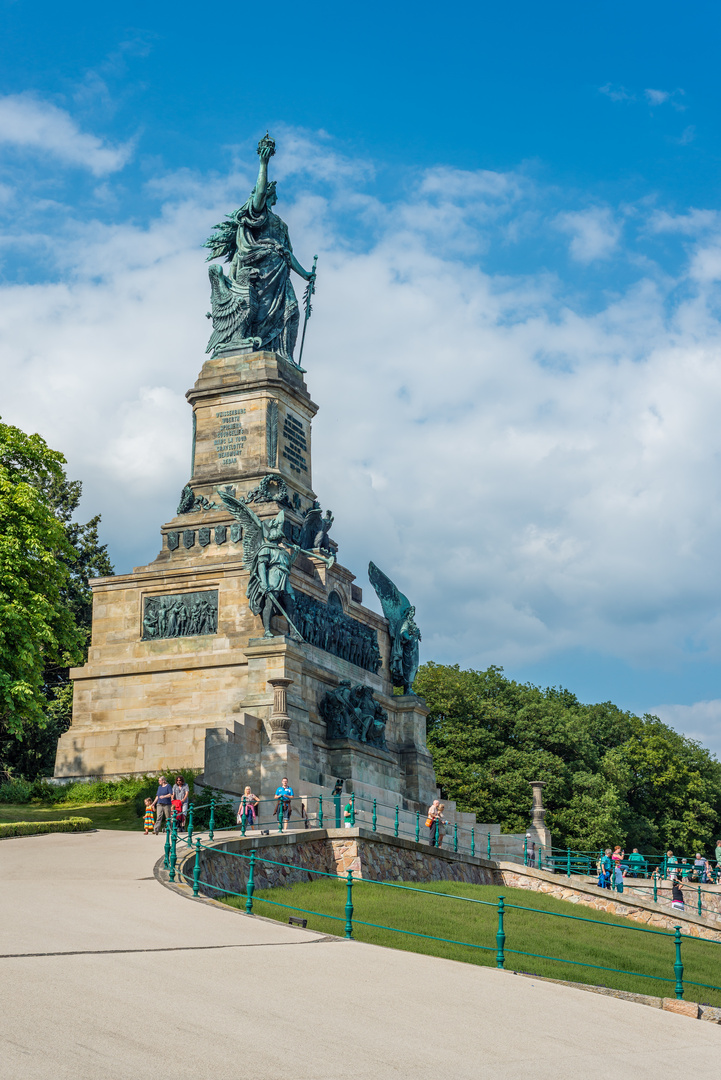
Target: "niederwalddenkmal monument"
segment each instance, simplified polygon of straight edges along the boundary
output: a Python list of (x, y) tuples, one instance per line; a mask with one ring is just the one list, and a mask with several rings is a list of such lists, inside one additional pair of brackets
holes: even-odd
[[(189, 767), (203, 770), (205, 783), (237, 795), (248, 783), (261, 798), (271, 796), (283, 777), (308, 798), (324, 793), (341, 777), (356, 794), (415, 810), (426, 807), (437, 791), (425, 735), (427, 709), (412, 692), (420, 637), (412, 604), (373, 562), (368, 571), (386, 617), (365, 607), (353, 574), (340, 563), (331, 532), (334, 516), (321, 508), (312, 486), (311, 427), (317, 408), (308, 391), (301, 362), (316, 273), (297, 262), (285, 223), (274, 212), (277, 190), (267, 174), (275, 143), (267, 136), (259, 143), (259, 177), (247, 201), (215, 228), (209, 241), (212, 332), (204, 365), (187, 398), (192, 409), (191, 475), (181, 494), (177, 515), (162, 527), (162, 548), (155, 561), (128, 574), (94, 580), (92, 641), (86, 666), (74, 670), (73, 723), (58, 745), (57, 778), (138, 774)], [(297, 301), (294, 274), (306, 283), (303, 308)]]

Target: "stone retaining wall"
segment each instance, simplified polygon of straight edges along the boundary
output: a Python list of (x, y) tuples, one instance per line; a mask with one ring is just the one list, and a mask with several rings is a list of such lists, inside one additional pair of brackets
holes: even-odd
[(572, 903), (576, 903), (608, 914), (619, 915), (661, 930), (673, 930), (676, 925), (681, 925), (684, 933), (705, 939), (721, 941), (721, 930), (713, 928), (703, 919), (688, 912), (667, 911), (649, 900), (638, 898), (622, 900), (619, 895), (589, 884), (577, 883), (569, 884), (567, 878), (559, 881), (558, 877), (547, 872), (516, 867), (511, 864), (500, 863), (503, 882), (509, 886), (541, 892)]

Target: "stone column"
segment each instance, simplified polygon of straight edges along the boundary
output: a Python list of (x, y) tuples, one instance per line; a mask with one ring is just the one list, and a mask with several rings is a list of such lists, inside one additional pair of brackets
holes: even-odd
[(274, 744), (286, 743), (290, 742), (289, 733), (291, 719), (287, 711), (287, 688), (295, 680), (288, 678), (275, 677), (268, 680), (269, 685), (273, 686), (274, 696), (273, 708), (269, 720), (269, 724), (271, 731), (270, 742)]
[(545, 816), (546, 812), (543, 802), (542, 792), (545, 782), (539, 781), (534, 781), (529, 783), (532, 788), (532, 821), (530, 833), (535, 843), (539, 843), (545, 848), (550, 849), (552, 845), (552, 840), (550, 832), (547, 828), (545, 822)]

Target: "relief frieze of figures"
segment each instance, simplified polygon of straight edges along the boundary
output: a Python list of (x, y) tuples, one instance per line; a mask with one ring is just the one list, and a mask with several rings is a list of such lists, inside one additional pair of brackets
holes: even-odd
[(218, 594), (217, 590), (206, 590), (202, 592), (145, 597), (144, 606), (142, 639), (147, 640), (213, 634), (217, 633)]
[(333, 593), (328, 604), (320, 602), (295, 589), (292, 617), (303, 639), (313, 645), (376, 674), (382, 664), (376, 631), (345, 614), (339, 601)]

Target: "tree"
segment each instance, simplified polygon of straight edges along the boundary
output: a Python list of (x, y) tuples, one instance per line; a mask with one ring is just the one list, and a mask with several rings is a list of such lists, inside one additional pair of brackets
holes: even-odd
[(506, 678), (498, 666), (481, 672), (430, 663), (421, 666), (414, 688), (429, 704), (428, 741), (440, 787), (463, 810), (475, 812), (481, 822), (500, 822), (506, 832), (526, 831), (530, 814), (530, 780), (543, 780), (548, 823), (556, 842), (580, 850), (595, 850), (612, 842), (642, 847), (650, 853), (674, 846), (688, 850), (709, 846), (721, 827), (721, 765), (707, 750), (665, 726), (656, 716), (640, 718), (609, 703), (583, 705), (569, 690), (520, 684)]
[(28, 435), (14, 427), (0, 423), (0, 769), (32, 778), (51, 764), (57, 737), (69, 724), (72, 694), (68, 679), (68, 668), (85, 660), (91, 617), (91, 594), (87, 578), (98, 573), (113, 573), (105, 548), (98, 544), (98, 516), (83, 526), (70, 520), (80, 500), (81, 484), (66, 480), (63, 455), (50, 449), (39, 435)]

